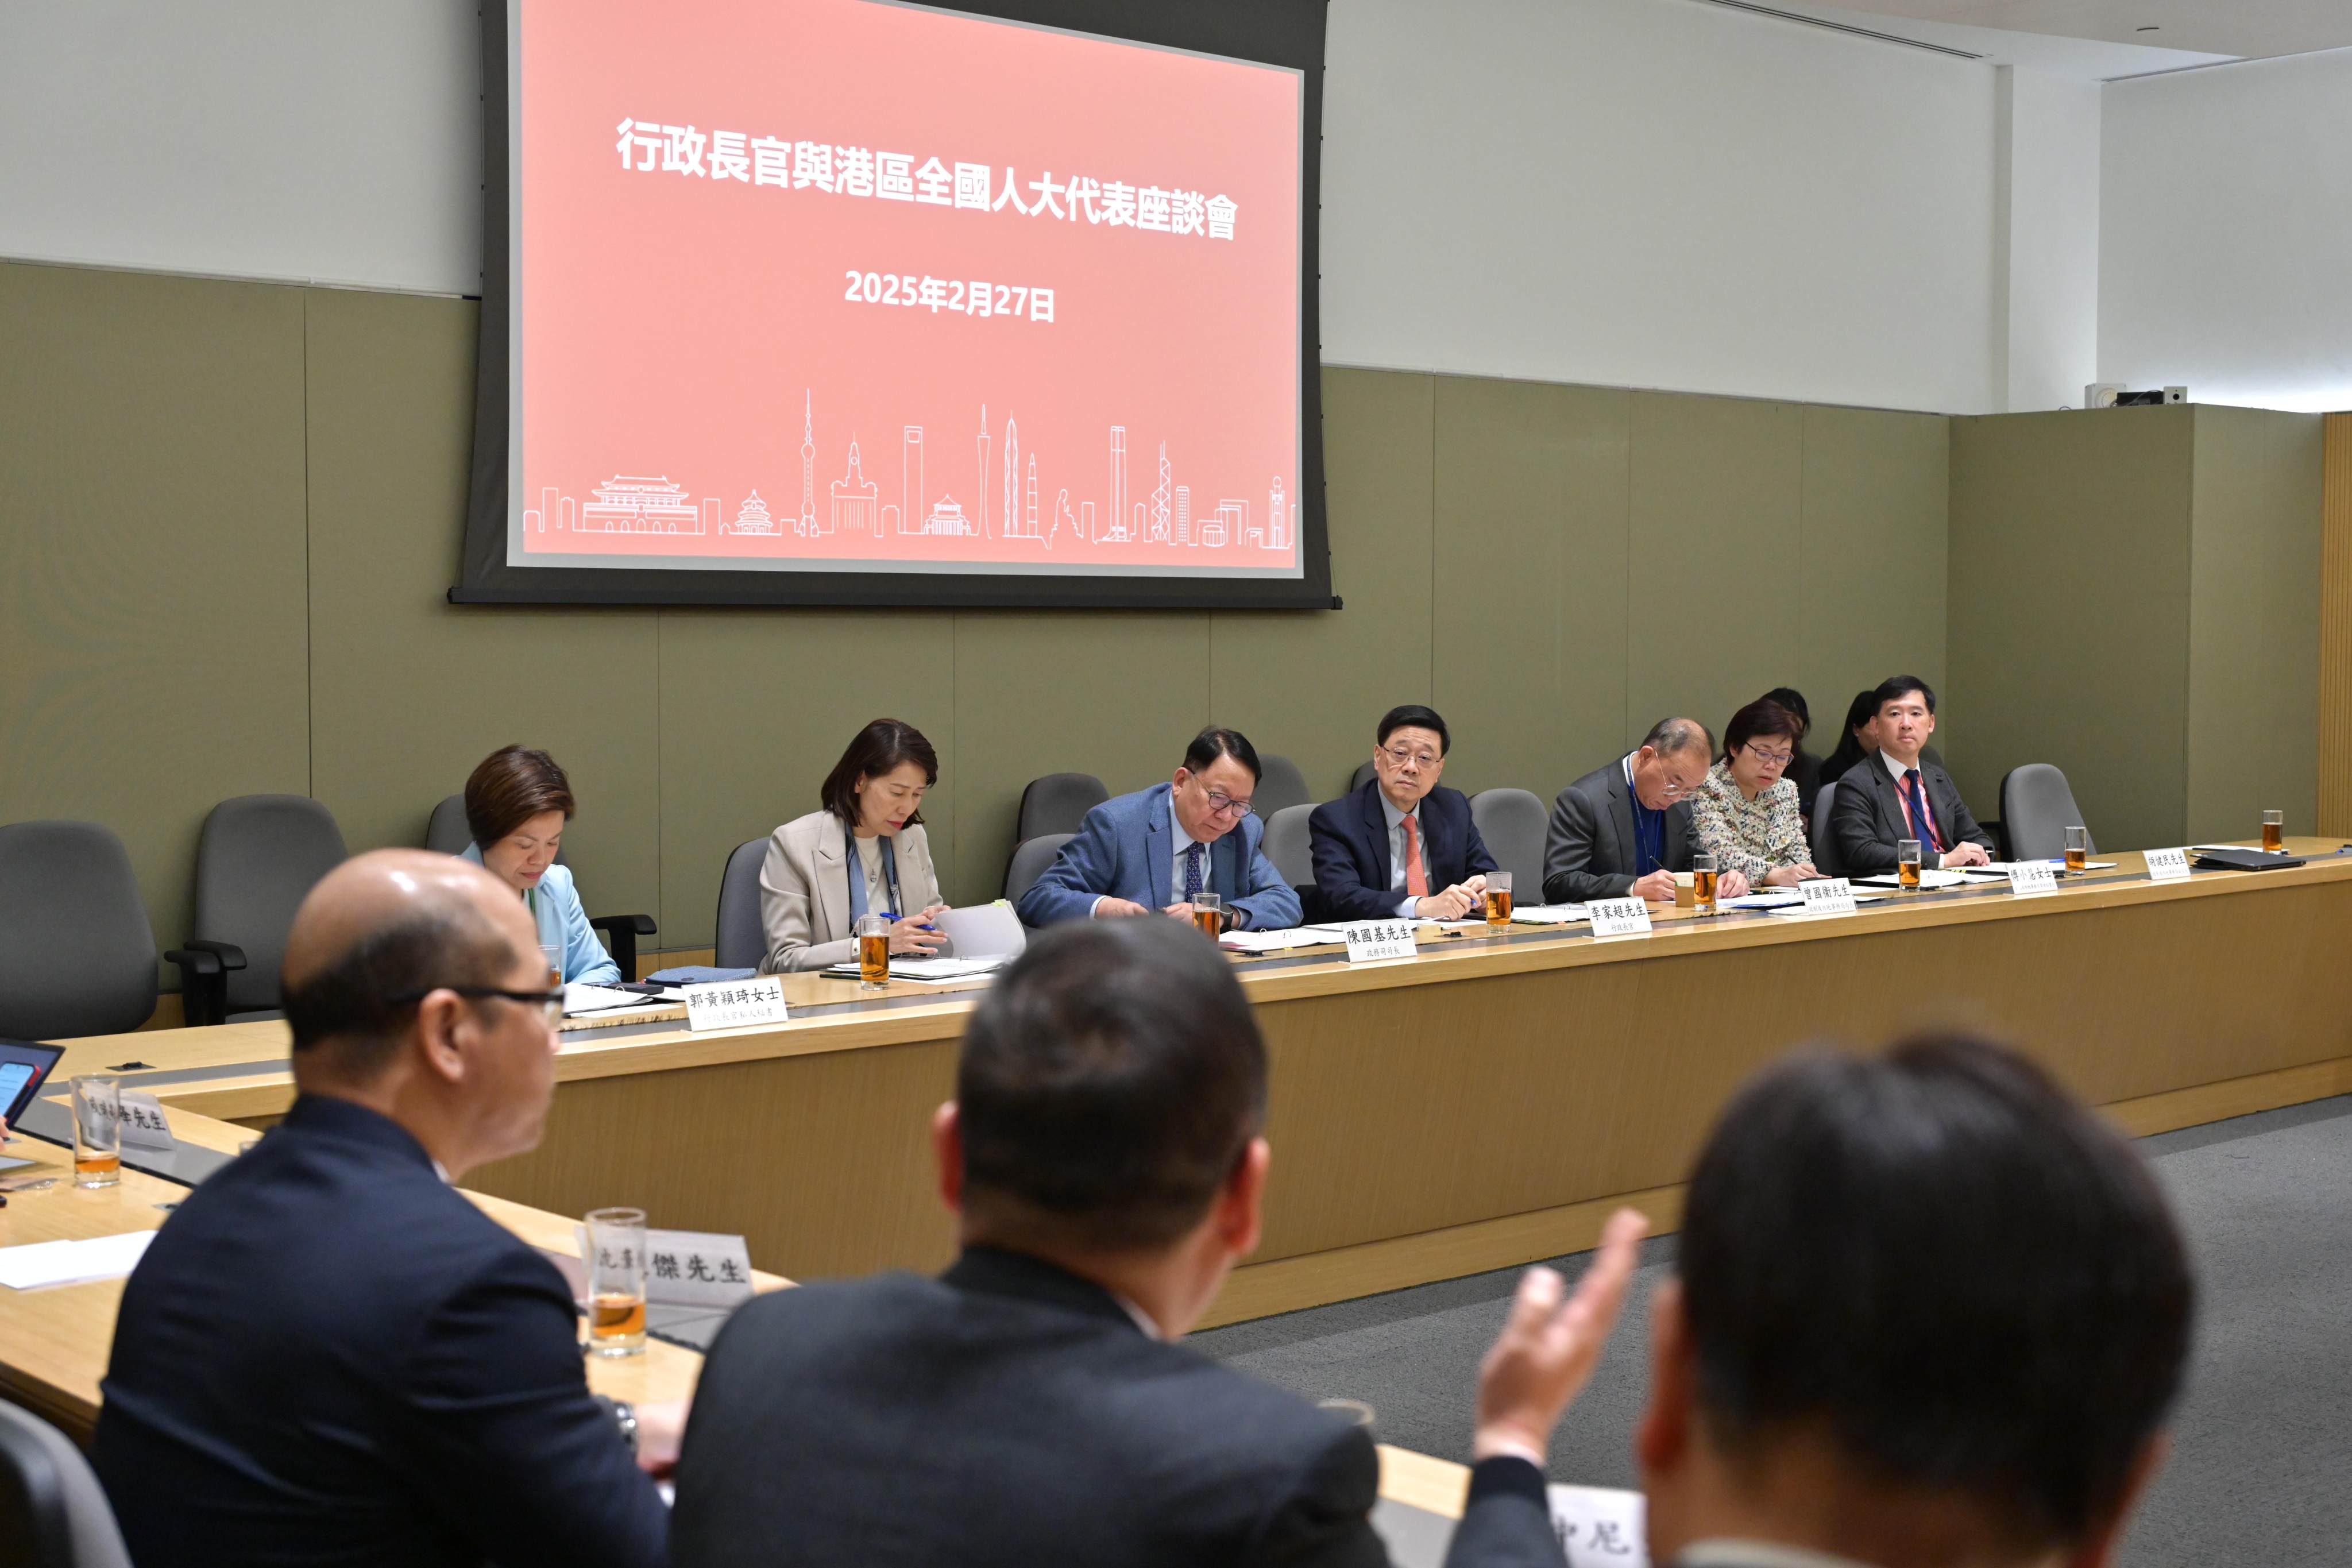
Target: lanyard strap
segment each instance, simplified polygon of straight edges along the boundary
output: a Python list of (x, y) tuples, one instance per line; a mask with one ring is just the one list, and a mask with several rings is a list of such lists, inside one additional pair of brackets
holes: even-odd
[[(867, 912), (866, 881), (863, 860), (856, 849), (855, 839), (845, 828), (845, 858), (847, 863), (850, 914), (852, 922)], [(878, 838), (884, 886), (893, 900), (901, 898), (890, 835), (879, 835)], [(892, 910), (879, 911), (889, 916)]]

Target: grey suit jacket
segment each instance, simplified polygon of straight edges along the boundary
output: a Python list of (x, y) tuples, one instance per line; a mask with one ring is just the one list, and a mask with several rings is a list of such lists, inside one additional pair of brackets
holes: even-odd
[[(761, 877), (761, 910), (766, 950), (760, 967), (764, 974), (820, 969), (856, 958), (851, 921), (845, 828), (839, 819), (822, 810), (781, 826), (772, 833)], [(903, 917), (941, 901), (923, 826), (906, 826), (894, 839), (893, 854), (900, 890), (909, 909), (894, 911)]]
[[(1632, 804), (1621, 758), (1575, 781), (1558, 795), (1549, 817), (1545, 851), (1543, 897), (1547, 903), (1582, 902), (1594, 899), (1628, 897), (1636, 878), (1637, 840)], [(1693, 843), (1690, 804), (1678, 802), (1665, 812), (1664, 844), (1664, 869), (1689, 870)]]
[[(1895, 781), (1879, 757), (1871, 756), (1846, 772), (1838, 781), (1830, 816), (1830, 830), (1843, 875), (1862, 876), (1891, 871), (1897, 866), (1897, 840), (1913, 837)], [(1964, 841), (1973, 841), (1993, 854), (1993, 839), (1976, 821), (1947, 771), (1923, 754), (1919, 763), (1922, 784), (1946, 851)], [(1933, 856), (1923, 847), (1923, 863), (1933, 865)]]

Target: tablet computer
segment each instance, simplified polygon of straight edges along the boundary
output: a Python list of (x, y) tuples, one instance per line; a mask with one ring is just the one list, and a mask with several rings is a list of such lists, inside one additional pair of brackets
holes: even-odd
[(64, 1050), (60, 1046), (0, 1038), (0, 1115), (14, 1126), (30, 1103)]

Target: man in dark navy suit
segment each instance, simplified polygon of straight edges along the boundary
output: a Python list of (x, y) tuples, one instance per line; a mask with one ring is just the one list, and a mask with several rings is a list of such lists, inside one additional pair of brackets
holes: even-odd
[[(974, 1012), (962, 1044), (955, 1101), (940, 1108), (933, 1130), (943, 1198), (959, 1214), (962, 1255), (940, 1279), (900, 1273), (778, 1292), (744, 1305), (724, 1329), (708, 1362), (681, 1461), (673, 1556), (681, 1566), (855, 1564), (861, 1568), (1123, 1568), (1280, 1564), (1378, 1568), (1387, 1554), (1370, 1522), (1379, 1463), (1366, 1430), (1173, 1342), (1207, 1310), (1234, 1263), (1255, 1246), (1267, 1168), (1265, 1050), (1232, 967), (1197, 931), (1165, 921), (1107, 921), (1060, 925), (1035, 939)], [(1572, 1300), (1551, 1270), (1530, 1270), (1478, 1381), (1473, 1475), (1449, 1564), (1562, 1568), (1540, 1469), (1551, 1428), (1591, 1370), (1632, 1275), (1642, 1220), (1621, 1212)]]
[(345, 862), (313, 889), (295, 918), (282, 970), (299, 1098), (280, 1127), (191, 1194), (146, 1251), (123, 1296), (94, 1445), (96, 1465), (140, 1568), (203, 1564), (593, 1564), (636, 1568), (666, 1562), (667, 1511), (646, 1471), (673, 1458), (682, 1407), (630, 1409), (592, 1398), (584, 1381), (571, 1291), (558, 1269), (447, 1184), (470, 1168), (535, 1146), (552, 1096), (556, 989), (524, 906), (478, 865), (421, 851), (382, 851)]
[(1394, 707), (1380, 721), (1372, 761), (1376, 776), (1348, 795), (1318, 806), (1310, 816), (1309, 827), (1320, 917), (1336, 920), (1463, 920), (1480, 905), (1487, 876), (1498, 868), (1477, 831), (1466, 796), (1439, 784), (1451, 736), (1442, 717), (1423, 705)]

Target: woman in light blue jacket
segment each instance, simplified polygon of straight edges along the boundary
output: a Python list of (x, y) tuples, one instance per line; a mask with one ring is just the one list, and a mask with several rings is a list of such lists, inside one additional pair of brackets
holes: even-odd
[(474, 771), (465, 786), (465, 808), (473, 841), (462, 853), (518, 891), (534, 917), (541, 946), (566, 983), (614, 983), (622, 978), (617, 965), (605, 951), (589, 923), (568, 868), (555, 864), (562, 832), (576, 806), (564, 772), (545, 752), (510, 744), (490, 754)]

